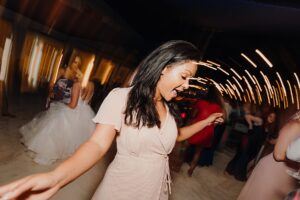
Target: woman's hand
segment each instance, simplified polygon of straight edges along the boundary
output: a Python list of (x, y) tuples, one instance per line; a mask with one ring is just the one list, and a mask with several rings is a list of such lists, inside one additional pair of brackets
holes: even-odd
[(97, 124), (96, 128), (93, 134), (90, 139), (81, 145), (73, 155), (62, 163), (55, 169), (48, 173), (43, 173), (25, 177), (21, 179), (6, 185), (0, 187), (0, 200), (18, 199), (35, 200), (45, 200), (51, 197), (62, 187), (78, 177), (95, 165), (104, 155), (108, 150), (112, 143), (116, 135), (116, 131), (113, 125)]
[(55, 194), (58, 190), (59, 189), (58, 182), (55, 177), (51, 172), (47, 173), (37, 174), (29, 176), (28, 176), (18, 180), (6, 185), (0, 187), (0, 200), (6, 200), (18, 198), (32, 200), (32, 199), (37, 200), (44, 200), (48, 199)]
[(179, 133), (176, 140), (177, 141), (179, 142), (189, 138), (190, 137), (196, 133), (200, 131), (204, 128), (209, 125), (223, 123), (224, 121), (223, 117), (223, 113), (213, 113), (205, 119), (194, 123), (190, 125), (183, 127), (179, 128)]
[(223, 123), (224, 122), (223, 113), (214, 113), (212, 114), (205, 119), (207, 121), (208, 125), (217, 124)]

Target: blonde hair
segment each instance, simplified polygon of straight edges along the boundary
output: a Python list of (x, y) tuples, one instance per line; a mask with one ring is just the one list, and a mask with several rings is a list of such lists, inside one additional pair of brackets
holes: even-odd
[(74, 77), (76, 80), (81, 82), (83, 78), (83, 74), (80, 69), (77, 69), (75, 73), (75, 77)]

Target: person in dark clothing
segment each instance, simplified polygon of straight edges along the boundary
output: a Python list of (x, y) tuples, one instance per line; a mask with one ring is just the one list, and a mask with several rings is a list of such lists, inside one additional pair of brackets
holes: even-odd
[(243, 123), (248, 125), (248, 131), (241, 134), (241, 138), (239, 144), (238, 142), (236, 153), (232, 160), (227, 165), (225, 170), (228, 174), (232, 175), (238, 180), (243, 181), (247, 181), (247, 167), (249, 162), (255, 157), (259, 150), (260, 146), (261, 136), (263, 135), (262, 128), (263, 120), (259, 115), (259, 111), (254, 106), (254, 110), (250, 104), (245, 104), (243, 108), (245, 114), (242, 120)]
[[(195, 120), (199, 120), (204, 119), (212, 113), (217, 112), (221, 112), (224, 110), (223, 107), (223, 103), (218, 91), (213, 84), (212, 84), (208, 86), (208, 93), (201, 99), (196, 102), (195, 106), (195, 110), (197, 113), (195, 119)], [(210, 148), (212, 144), (212, 142), (214, 135), (214, 125), (210, 125), (205, 128), (194, 135), (190, 138), (188, 140), (191, 145), (195, 145), (195, 152), (192, 159), (189, 170), (188, 171), (188, 175), (191, 176), (194, 170), (195, 169), (200, 158), (204, 148)]]

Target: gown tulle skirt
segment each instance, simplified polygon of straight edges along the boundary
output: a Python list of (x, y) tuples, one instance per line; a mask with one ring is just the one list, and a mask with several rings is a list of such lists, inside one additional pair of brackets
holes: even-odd
[(95, 115), (91, 107), (80, 99), (76, 108), (72, 109), (61, 102), (55, 102), (51, 103), (50, 108), (46, 111), (42, 112), (35, 116), (33, 120), (21, 127), (20, 130), (22, 137), (21, 142), (30, 150), (34, 152), (33, 158), (36, 163), (47, 165), (52, 163), (57, 160), (66, 158), (76, 151), (76, 149), (90, 137), (95, 128), (95, 123), (91, 120)]

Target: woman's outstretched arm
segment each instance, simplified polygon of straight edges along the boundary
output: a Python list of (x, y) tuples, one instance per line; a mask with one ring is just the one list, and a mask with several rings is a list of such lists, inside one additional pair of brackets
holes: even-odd
[(224, 121), (222, 117), (223, 117), (223, 113), (214, 113), (205, 119), (190, 125), (180, 128), (179, 129), (179, 133), (177, 137), (177, 142), (182, 141), (187, 139), (195, 134), (207, 126), (216, 123), (221, 123)]
[(66, 105), (73, 109), (75, 109), (77, 107), (78, 101), (80, 95), (81, 87), (80, 82), (75, 82), (72, 87), (71, 98), (70, 102)]
[(67, 184), (81, 175), (93, 166), (102, 158), (107, 151), (111, 145), (114, 138), (116, 134), (116, 130), (110, 125), (97, 124), (96, 128), (93, 134), (89, 140), (80, 146), (78, 150), (71, 157), (65, 161), (52, 171), (46, 173), (31, 175), (8, 184), (0, 187), (0, 199), (13, 199), (25, 194), (25, 192), (28, 197), (43, 200), (48, 199), (52, 196), (62, 187)]
[(298, 137), (300, 137), (300, 122), (297, 120), (293, 120), (284, 125), (284, 127), (280, 130), (278, 139), (277, 140), (276, 145), (275, 145), (273, 154), (275, 159), (278, 161), (284, 161), (286, 158), (286, 152), (289, 144)]

